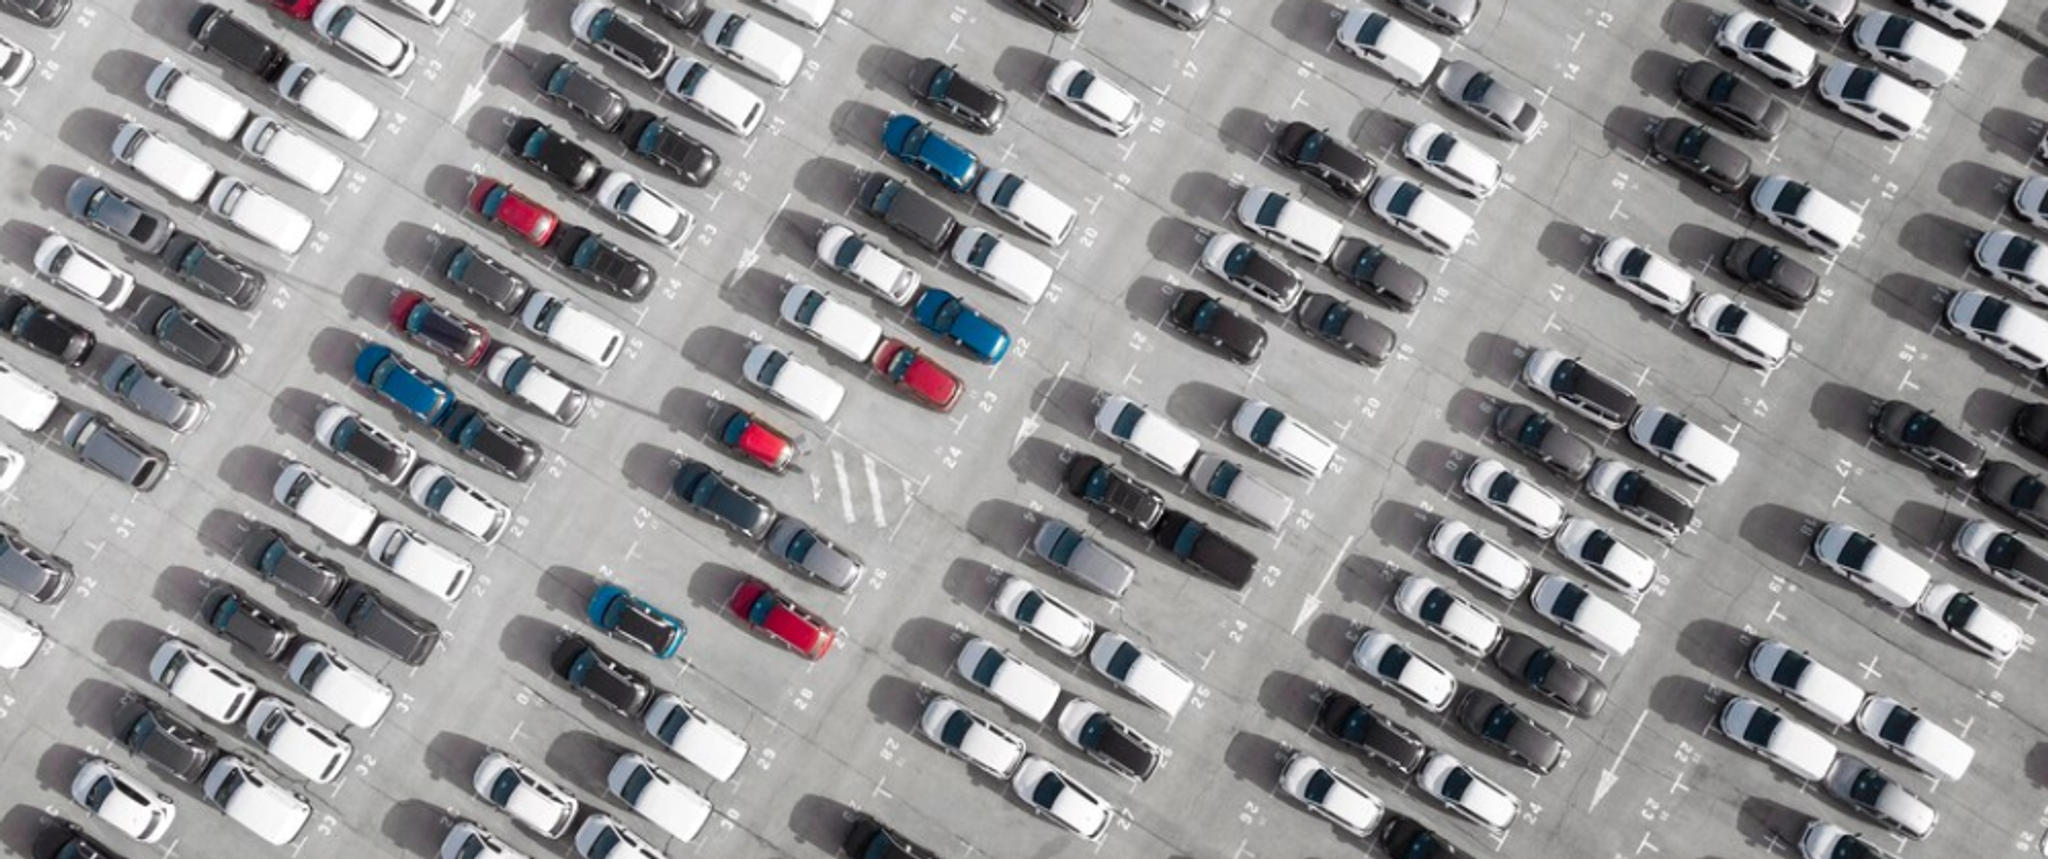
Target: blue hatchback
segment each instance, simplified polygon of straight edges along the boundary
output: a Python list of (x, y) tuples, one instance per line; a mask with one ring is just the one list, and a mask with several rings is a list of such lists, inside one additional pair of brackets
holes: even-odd
[(894, 114), (886, 121), (882, 129), (881, 142), (887, 152), (906, 164), (917, 169), (948, 189), (957, 193), (966, 193), (973, 187), (981, 172), (981, 165), (974, 153), (934, 130), (921, 120), (907, 114)]
[(1001, 325), (975, 311), (957, 296), (938, 288), (927, 288), (920, 295), (914, 307), (914, 315), (917, 321), (931, 331), (949, 338), (984, 363), (995, 364), (1006, 354), (1010, 344), (1010, 337)]
[(649, 604), (620, 586), (608, 584), (597, 589), (587, 608), (587, 616), (594, 625), (615, 637), (633, 643), (664, 659), (674, 657), (687, 635), (687, 627), (682, 620)]
[(382, 344), (371, 342), (361, 348), (353, 370), (357, 379), (425, 424), (438, 427), (457, 404), (455, 396), (445, 383), (426, 374)]

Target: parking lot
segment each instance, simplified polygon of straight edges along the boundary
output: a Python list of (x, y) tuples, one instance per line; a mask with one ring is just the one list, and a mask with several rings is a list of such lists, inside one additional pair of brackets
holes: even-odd
[[(376, 77), (262, 2), (221, 1), (383, 108), (367, 144), (318, 135), (350, 161), (341, 190), (319, 198), (149, 106), (141, 83), (162, 57), (292, 123), (313, 126), (250, 78), (189, 50), (190, 0), (83, 0), (57, 31), (0, 20), (43, 64), (21, 95), (0, 94), (0, 278), (93, 328), (107, 348), (153, 354), (132, 328), (36, 276), (31, 255), (54, 225), (173, 296), (186, 290), (64, 214), (64, 191), (78, 175), (98, 175), (270, 273), (270, 292), (248, 313), (180, 294), (250, 348), (244, 364), (219, 381), (171, 368), (215, 404), (209, 421), (184, 436), (135, 417), (97, 391), (97, 377), (0, 341), (0, 358), (167, 449), (175, 468), (156, 490), (139, 494), (72, 461), (55, 434), (0, 433), (30, 460), (0, 519), (77, 567), (78, 585), (60, 604), (9, 603), (49, 632), (44, 652), (0, 683), (0, 845), (22, 856), (51, 815), (86, 820), (67, 792), (80, 760), (103, 753), (177, 802), (176, 826), (154, 849), (88, 828), (127, 855), (230, 856), (262, 847), (199, 796), (115, 746), (109, 717), (131, 689), (157, 697), (146, 664), (164, 634), (178, 634), (283, 694), (283, 673), (208, 633), (196, 607), (213, 580), (231, 581), (373, 669), (399, 696), (337, 783), (307, 787), (314, 821), (284, 852), (303, 857), (432, 856), (454, 819), (474, 819), (529, 855), (574, 855), (568, 843), (541, 841), (474, 796), (469, 776), (488, 749), (503, 750), (631, 825), (603, 784), (615, 750), (657, 744), (559, 682), (547, 660), (564, 634), (583, 633), (745, 736), (754, 751), (730, 782), (664, 760), (718, 809), (712, 829), (668, 856), (835, 856), (850, 813), (870, 813), (943, 856), (1310, 857), (1368, 850), (1275, 789), (1287, 752), (1306, 749), (1474, 854), (1524, 858), (1792, 856), (1807, 818), (1831, 819), (1906, 857), (2038, 855), (2048, 820), (2048, 699), (2033, 642), (1996, 664), (1826, 570), (1805, 549), (1820, 522), (1859, 526), (2035, 631), (2035, 606), (1955, 559), (1946, 546), (1958, 523), (1999, 513), (1870, 440), (1867, 414), (1883, 399), (1908, 398), (2036, 472), (2048, 463), (2003, 438), (2012, 410), (2048, 398), (2036, 381), (1938, 327), (1947, 289), (2003, 289), (1968, 269), (1978, 230), (2027, 230), (2005, 201), (2029, 173), (2048, 112), (2048, 0), (2014, 0), (1914, 137), (1890, 145), (1795, 91), (1791, 124), (1773, 145), (1735, 139), (1764, 172), (1802, 178), (1863, 214), (1857, 245), (1831, 261), (1795, 252), (1824, 273), (1822, 295), (1797, 314), (1749, 299), (1793, 334), (1796, 355), (1776, 372), (1758, 373), (1597, 277), (1588, 258), (1603, 237), (1624, 234), (1687, 266), (1703, 289), (1736, 293), (1716, 258), (1734, 236), (1791, 244), (1746, 209), (1646, 160), (1647, 125), (1682, 108), (1670, 84), (1684, 63), (1711, 53), (1715, 17), (1754, 0), (1493, 0), (1445, 57), (1474, 59), (1541, 103), (1546, 122), (1532, 143), (1508, 146), (1432, 96), (1400, 90), (1332, 43), (1341, 8), (1319, 0), (1239, 2), (1194, 36), (1167, 27), (1133, 0), (1099, 0), (1083, 35), (1056, 37), (1005, 0), (851, 1), (818, 33), (734, 0), (805, 47), (809, 63), (786, 92), (727, 69), (769, 100), (766, 121), (750, 140), (721, 131), (570, 37), (567, 0), (469, 0), (440, 29), (370, 6), (420, 47), (419, 63), (399, 81)], [(990, 163), (1026, 173), (1081, 212), (1075, 234), (1058, 250), (1025, 243), (1057, 269), (1054, 292), (1027, 310), (853, 208), (861, 177), (882, 170), (951, 206), (964, 225), (1007, 226), (887, 159), (876, 138), (888, 113), (919, 113), (902, 83), (912, 61), (941, 57), (1010, 96), (1010, 119), (991, 137), (933, 122)], [(1965, 779), (1936, 783), (1852, 730), (1831, 737), (1928, 800), (1943, 818), (1928, 840), (1905, 842), (1708, 729), (1729, 694), (1786, 704), (1738, 669), (1758, 637), (1778, 637), (1964, 737), (1977, 753)], [(1521, 603), (1510, 606), (1435, 562), (1422, 542), (1438, 516), (1456, 516), (1559, 573), (1569, 562), (1464, 497), (1457, 479), (1477, 456), (1499, 457), (1659, 559), (1659, 580), (1632, 610), (1644, 633), (1631, 654), (1605, 660)], [(1349, 296), (1401, 337), (1383, 368), (1352, 363), (1200, 270), (1199, 250), (1251, 184), (1305, 198), (1428, 274), (1433, 296), (1410, 315)], [(579, 139), (608, 164), (649, 178), (652, 169), (534, 92), (533, 65), (548, 52), (570, 56), (716, 148), (725, 166), (707, 189), (650, 177), (698, 219), (679, 252), (645, 241), (506, 156), (512, 119), (532, 115)], [(1474, 238), (1441, 261), (1273, 159), (1272, 134), (1291, 118), (1323, 125), (1396, 173), (1408, 127), (1435, 120), (1505, 160), (1508, 185), (1477, 206)], [(1598, 672), (1613, 694), (1598, 717), (1573, 720), (1398, 616), (1386, 602), (1404, 571), (1424, 571)], [(1538, 346), (1565, 350), (1733, 442), (1743, 459), (1730, 482), (1700, 490), (1629, 442), (1568, 416), (1517, 381), (1523, 355)], [(285, 459), (298, 459), (474, 560), (478, 574), (459, 603), (444, 606), (317, 535), (270, 499)], [(417, 670), (384, 656), (265, 584), (243, 562), (251, 529), (276, 525), (442, 625), (441, 648)], [(1568, 762), (1539, 778), (1347, 666), (1352, 641), (1363, 627), (1389, 630), (1466, 682), (1498, 692), (1565, 738)], [(1118, 777), (972, 688), (951, 665), (967, 636), (988, 637), (1172, 750), (1144, 783)], [(311, 425), (326, 399), (350, 405), (514, 507), (514, 525), (485, 551), (320, 450)], [(1309, 728), (1324, 688), (1363, 699), (1518, 794), (1523, 816), (1504, 836), (1483, 831)], [(915, 732), (924, 699), (938, 692), (997, 720), (1123, 811), (1099, 845), (1076, 839)], [(1506, 401), (1543, 406), (1602, 450), (1699, 499), (1697, 530), (1664, 544), (1491, 437), (1491, 411)], [(1190, 705), (1170, 721), (985, 610), (1000, 572), (1019, 573), (1168, 660), (1200, 684)], [(542, 443), (547, 455), (531, 482), (515, 482), (466, 463), (350, 376), (362, 340), (381, 340)], [(591, 412), (566, 431), (392, 332), (385, 307), (416, 287), (591, 387)], [(314, 216), (315, 238), (290, 260), (151, 186), (108, 157), (108, 141), (132, 117)], [(1113, 393), (1148, 404), (1297, 499), (1280, 534), (1263, 534), (1092, 430), (1096, 400)], [(1016, 342), (997, 366), (978, 365), (814, 260), (814, 236), (830, 221), (854, 226), (1008, 327)], [(1262, 570), (1241, 593), (1217, 586), (1058, 487), (1071, 453), (1108, 459), (1258, 554)], [(850, 595), (799, 576), (680, 505), (668, 489), (680, 457), (701, 459), (862, 555), (874, 568)], [(553, 356), (522, 328), (447, 287), (435, 271), (452, 236), (469, 241), (628, 330), (624, 354), (606, 371)], [(656, 265), (660, 281), (640, 304), (599, 296), (478, 221), (464, 203), (477, 175), (507, 179), (569, 220), (602, 230)], [(825, 287), (961, 374), (968, 392), (943, 416), (777, 320), (785, 280)], [(1120, 602), (1083, 590), (1030, 556), (1025, 544), (1046, 515), (1083, 525), (1139, 565), (1137, 582)], [(739, 624), (723, 603), (745, 575), (764, 579), (841, 628), (837, 652), (808, 663)], [(776, 343), (846, 384), (847, 404), (829, 427), (780, 409), (738, 378), (754, 340)], [(1306, 482), (1232, 437), (1227, 425), (1243, 396), (1269, 401), (1339, 442), (1331, 472)], [(1268, 350), (1252, 369), (1228, 363), (1162, 323), (1173, 289), (1206, 289), (1269, 328)], [(680, 658), (665, 664), (591, 630), (583, 606), (601, 582), (621, 583), (689, 624)], [(1146, 121), (1127, 139), (1101, 134), (1040, 93), (1049, 67), (1079, 57), (1143, 98)], [(714, 399), (741, 404), (806, 437), (799, 470), (776, 477), (730, 456), (703, 429)], [(1322, 269), (1307, 276), (1314, 292), (1353, 293)], [(261, 758), (238, 733), (207, 724), (225, 746)], [(698, 40), (654, 22), (685, 52), (707, 56)]]

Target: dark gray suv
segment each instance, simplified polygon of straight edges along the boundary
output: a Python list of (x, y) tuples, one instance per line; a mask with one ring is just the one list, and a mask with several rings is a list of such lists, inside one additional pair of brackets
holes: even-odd
[(333, 605), (334, 616), (355, 637), (411, 665), (417, 666), (425, 663), (439, 640), (440, 630), (438, 626), (366, 584), (350, 580)]
[(90, 411), (80, 411), (73, 416), (65, 428), (62, 438), (65, 445), (81, 463), (117, 479), (138, 490), (148, 491), (156, 486), (169, 466), (169, 460), (164, 452), (115, 424), (103, 414)]
[(1974, 479), (1985, 462), (1985, 451), (1979, 444), (1951, 428), (1930, 413), (1902, 400), (1892, 400), (1884, 403), (1872, 417), (1871, 432), (1878, 440), (1902, 453), (1924, 467), (1945, 476), (1962, 479)]
[(74, 577), (71, 565), (63, 559), (46, 553), (26, 542), (12, 526), (0, 522), (0, 582), (22, 592), (35, 602), (49, 604), (59, 600), (70, 590)]
[(160, 770), (185, 783), (196, 783), (218, 751), (218, 743), (210, 736), (147, 697), (131, 694), (116, 711), (113, 721), (114, 736), (121, 745)]
[(207, 415), (211, 406), (206, 401), (129, 355), (121, 354), (112, 361), (101, 377), (101, 387), (109, 396), (126, 404), (137, 413), (180, 432), (192, 431)]

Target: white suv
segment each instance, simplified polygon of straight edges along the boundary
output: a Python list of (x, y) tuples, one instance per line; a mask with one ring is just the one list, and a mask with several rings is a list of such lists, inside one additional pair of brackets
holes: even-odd
[(250, 121), (240, 136), (240, 144), (243, 149), (273, 171), (299, 185), (322, 195), (331, 194), (344, 173), (345, 163), (338, 155), (298, 130), (268, 117), (257, 116)]
[(411, 528), (399, 522), (387, 520), (378, 525), (370, 537), (365, 549), (371, 560), (408, 582), (447, 602), (454, 602), (460, 597), (474, 570), (472, 563), (458, 554), (427, 539)]
[(181, 145), (134, 122), (126, 122), (117, 133), (111, 147), (112, 156), (171, 195), (188, 203), (196, 203), (205, 196), (218, 174), (210, 164)]
[(642, 728), (666, 748), (714, 779), (721, 782), (731, 779), (739, 769), (750, 749), (749, 744), (735, 732), (705, 716), (701, 711), (674, 694), (663, 692), (650, 703), (642, 720)]
[(1474, 604), (1456, 595), (1429, 577), (1411, 572), (1396, 590), (1392, 600), (1400, 613), (1457, 648), (1475, 657), (1482, 657), (1489, 653), (1504, 635), (1504, 627), (1496, 617)]
[(628, 807), (670, 835), (684, 842), (693, 841), (713, 812), (710, 802), (699, 793), (640, 754), (626, 751), (617, 758), (608, 774), (606, 782), (608, 790)]
[(1529, 602), (1537, 612), (1595, 648), (1615, 656), (1625, 655), (1634, 645), (1641, 631), (1641, 624), (1624, 610), (1591, 593), (1588, 589), (1558, 574), (1544, 574), (1530, 591)]
[(906, 306), (921, 284), (921, 276), (901, 261), (871, 243), (867, 237), (839, 224), (828, 224), (820, 233), (815, 250), (820, 262), (898, 306)]
[(1007, 575), (991, 601), (990, 608), (1004, 619), (1016, 625), (1025, 632), (1068, 656), (1079, 656), (1094, 636), (1097, 627), (1092, 620), (1046, 591), (1015, 575)]
[(254, 682), (222, 664), (182, 639), (171, 637), (161, 643), (150, 662), (150, 677), (173, 697), (210, 719), (225, 724), (236, 724), (246, 717), (254, 703), (259, 691)]
[(1445, 517), (1432, 530), (1428, 539), (1429, 552), (1437, 559), (1502, 597), (1511, 600), (1517, 599), (1528, 586), (1533, 574), (1529, 563), (1507, 548), (1485, 537), (1464, 522)]
[(1825, 777), (1837, 754), (1837, 747), (1819, 732), (1784, 716), (1782, 712), (1747, 696), (1735, 696), (1724, 705), (1716, 723), (1718, 729), (1732, 740), (1805, 780), (1814, 781)]
[(375, 726), (385, 714), (393, 699), (393, 692), (389, 687), (327, 645), (314, 641), (305, 641), (294, 652), (286, 670), (287, 678), (310, 697), (355, 726), (368, 729)]
[(315, 784), (327, 784), (334, 781), (352, 756), (353, 747), (350, 742), (302, 713), (285, 699), (274, 696), (264, 696), (252, 709), (242, 724), (245, 735), (290, 771)]
[(305, 797), (293, 792), (263, 773), (250, 763), (232, 754), (224, 754), (210, 766), (201, 786), (203, 796), (227, 817), (241, 825), (262, 840), (276, 846), (288, 844), (295, 839), (311, 816), (312, 809)]
[(1902, 609), (1912, 608), (1931, 586), (1931, 575), (1924, 569), (1893, 549), (1877, 542), (1867, 533), (1842, 523), (1828, 523), (1816, 532), (1812, 542), (1812, 552), (1821, 563), (1847, 578), (1891, 606)]
[(1122, 395), (1113, 395), (1102, 400), (1093, 421), (1095, 429), (1116, 440), (1119, 444), (1177, 477), (1187, 473), (1194, 458), (1200, 451), (1200, 443), (1191, 433)]
[(1765, 639), (1753, 648), (1744, 665), (1745, 671), (1761, 683), (1773, 689), (1833, 726), (1846, 726), (1854, 719), (1868, 692), (1844, 676), (1788, 644), (1776, 639)]
[(373, 102), (354, 90), (303, 62), (293, 62), (277, 80), (276, 89), (285, 101), (295, 104), (319, 123), (353, 141), (362, 142), (369, 137), (380, 117), (380, 112)]
[(1474, 460), (1466, 471), (1461, 484), (1465, 493), (1515, 526), (1539, 538), (1548, 539), (1565, 523), (1565, 509), (1561, 500), (1547, 490), (1529, 481), (1498, 460), (1484, 457)]
[(972, 637), (964, 644), (956, 657), (955, 665), (966, 680), (1029, 721), (1042, 722), (1049, 716), (1060, 695), (1059, 685), (1041, 671), (1020, 661), (981, 637)]
[(800, 362), (787, 352), (769, 344), (759, 343), (752, 347), (742, 364), (742, 377), (791, 409), (821, 422), (831, 422), (846, 394), (845, 387), (821, 371)]
[(1949, 328), (1965, 338), (1984, 346), (2007, 361), (2030, 372), (2037, 372), (2048, 367), (2048, 322), (2000, 297), (1979, 290), (1964, 290), (1953, 295), (1945, 310), (1944, 320)]
[(883, 338), (883, 329), (881, 325), (847, 303), (839, 301), (821, 289), (795, 281), (789, 281), (778, 311), (781, 318), (811, 337), (854, 361), (864, 363), (872, 356)]
[(1629, 427), (1629, 437), (1638, 445), (1689, 478), (1707, 484), (1721, 485), (1731, 474), (1739, 461), (1739, 451), (1732, 445), (1679, 415), (1659, 407), (1647, 407), (1638, 411)]
[(1245, 190), (1234, 210), (1237, 220), (1253, 233), (1319, 264), (1330, 257), (1341, 234), (1341, 224), (1336, 218), (1270, 188), (1254, 186)]
[(977, 181), (975, 194), (982, 203), (1025, 233), (1040, 241), (1053, 246), (1063, 244), (1077, 220), (1077, 213), (1072, 207), (1039, 185), (1004, 168), (992, 167), (985, 170)]
[(1013, 775), (1026, 756), (1026, 744), (1014, 734), (972, 711), (950, 697), (938, 695), (928, 702), (919, 720), (920, 733), (952, 755), (999, 779), (1007, 779)]
[(1334, 458), (1337, 447), (1329, 439), (1278, 409), (1262, 401), (1246, 398), (1234, 416), (1231, 426), (1235, 435), (1288, 468), (1313, 480), (1321, 476)]

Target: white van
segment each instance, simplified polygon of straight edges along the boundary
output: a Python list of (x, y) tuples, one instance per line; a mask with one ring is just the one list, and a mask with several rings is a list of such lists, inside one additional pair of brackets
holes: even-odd
[(129, 167), (171, 195), (188, 203), (195, 203), (205, 196), (218, 174), (210, 164), (185, 148), (135, 122), (125, 122), (116, 134), (111, 149), (113, 159)]
[(603, 368), (609, 368), (616, 360), (625, 342), (625, 336), (617, 327), (555, 295), (535, 289), (524, 303), (519, 317), (524, 326), (546, 341), (574, 357)]
[(780, 307), (780, 317), (813, 338), (856, 361), (864, 363), (873, 355), (884, 335), (881, 325), (847, 304), (835, 300), (820, 289), (790, 280)]
[(1783, 175), (1770, 175), (1758, 181), (1751, 192), (1750, 203), (1755, 214), (1790, 234), (1815, 251), (1825, 255), (1836, 255), (1847, 249), (1861, 229), (1862, 217), (1856, 211), (1807, 185)]
[(188, 75), (168, 60), (163, 60), (152, 72), (145, 82), (145, 95), (154, 103), (164, 107), (182, 120), (221, 141), (230, 141), (234, 139), (250, 116), (250, 111), (241, 101), (213, 84)]
[(749, 744), (732, 730), (707, 718), (698, 709), (672, 693), (663, 692), (654, 699), (647, 709), (642, 721), (643, 729), (673, 752), (717, 781), (726, 781), (735, 775), (749, 751)]
[(371, 560), (408, 582), (447, 602), (453, 602), (459, 598), (473, 572), (473, 563), (454, 552), (428, 540), (414, 530), (397, 521), (385, 520), (372, 533), (366, 548)]
[(1185, 475), (1200, 449), (1200, 443), (1191, 433), (1122, 395), (1113, 395), (1102, 401), (1094, 418), (1095, 428), (1145, 459), (1176, 476)]
[(303, 133), (274, 119), (258, 116), (250, 121), (240, 137), (241, 147), (273, 171), (299, 185), (322, 195), (330, 194), (341, 179), (345, 166), (341, 158)]
[(1332, 216), (1270, 188), (1252, 186), (1244, 191), (1234, 211), (1236, 218), (1252, 233), (1318, 263), (1327, 260), (1333, 252), (1342, 230), (1340, 222)]
[(278, 79), (276, 85), (277, 92), (287, 101), (295, 104), (320, 123), (350, 139), (359, 142), (367, 139), (381, 116), (379, 111), (370, 100), (330, 76), (320, 72), (303, 62), (293, 62)]
[(202, 789), (204, 797), (229, 817), (267, 843), (281, 847), (295, 839), (311, 815), (311, 807), (305, 798), (289, 790), (251, 764), (232, 754), (225, 754), (218, 758), (207, 772)]
[(1232, 429), (1236, 436), (1293, 470), (1312, 479), (1319, 478), (1335, 456), (1336, 444), (1302, 423), (1263, 401), (1247, 398), (1233, 418)]
[(822, 422), (830, 422), (846, 396), (844, 387), (821, 371), (799, 362), (786, 352), (767, 343), (759, 343), (752, 348), (743, 362), (742, 375), (745, 380), (763, 389), (769, 394), (794, 410)]
[(0, 416), (28, 433), (40, 432), (50, 421), (61, 400), (54, 392), (10, 365), (5, 360), (0, 360)]
[(700, 30), (701, 39), (709, 47), (749, 72), (780, 87), (787, 88), (804, 66), (804, 52), (797, 44), (764, 25), (753, 21), (743, 14), (719, 9), (707, 16)]
[(961, 230), (952, 247), (952, 257), (954, 261), (1011, 297), (1028, 304), (1036, 304), (1050, 288), (1054, 273), (1052, 267), (1015, 244), (989, 231), (976, 227)]
[(21, 668), (28, 664), (39, 650), (45, 638), (45, 633), (39, 625), (9, 610), (0, 609), (0, 670), (12, 670)]
[(386, 712), (393, 699), (392, 689), (324, 643), (308, 640), (297, 647), (287, 667), (286, 677), (311, 698), (353, 725), (367, 729), (375, 726)]
[(314, 225), (308, 216), (278, 199), (235, 177), (227, 176), (216, 183), (208, 201), (209, 208), (238, 229), (289, 256), (297, 253), (311, 234)]
[(352, 546), (362, 543), (379, 516), (374, 508), (351, 492), (337, 486), (320, 475), (309, 466), (289, 459), (273, 488), (273, 497), (277, 502), (322, 533), (341, 543)]
[(1187, 476), (1190, 483), (1202, 494), (1217, 502), (1227, 510), (1271, 532), (1277, 533), (1285, 523), (1292, 511), (1293, 499), (1272, 485), (1247, 472), (1237, 464), (1215, 454), (1201, 453), (1195, 458)]

